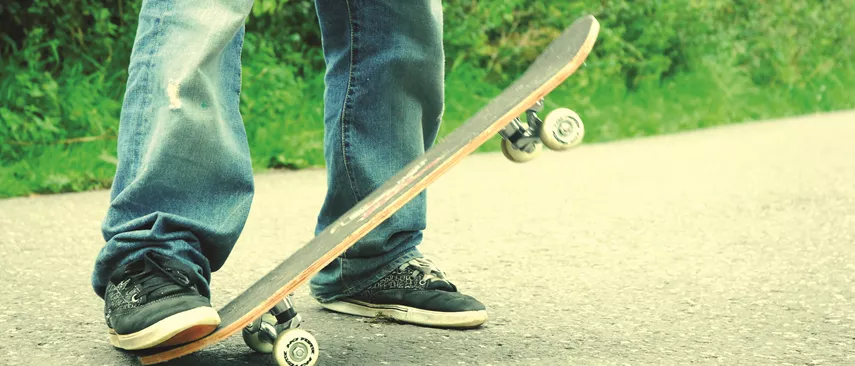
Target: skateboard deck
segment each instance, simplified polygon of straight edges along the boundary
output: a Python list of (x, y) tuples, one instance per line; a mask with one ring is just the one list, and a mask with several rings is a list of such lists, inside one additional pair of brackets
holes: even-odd
[[(498, 133), (508, 138), (507, 128), (535, 105), (540, 104), (545, 96), (559, 85), (583, 64), (593, 47), (599, 32), (599, 24), (593, 16), (588, 15), (578, 19), (558, 36), (536, 59), (518, 79), (461, 126), (437, 143), (422, 156), (416, 159), (280, 264), (219, 310), (221, 325), (211, 334), (194, 342), (168, 348), (152, 350), (138, 356), (143, 365), (161, 363), (199, 351), (218, 343), (235, 334), (279, 304), (315, 274), (403, 206), (465, 157)], [(506, 156), (512, 152), (509, 144), (502, 146)]]

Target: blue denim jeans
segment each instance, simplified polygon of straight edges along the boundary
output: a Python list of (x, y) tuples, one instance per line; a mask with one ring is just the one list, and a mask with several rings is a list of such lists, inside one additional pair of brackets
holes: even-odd
[[(118, 163), (108, 211), (102, 227), (105, 245), (96, 258), (91, 282), (96, 293), (102, 297), (112, 270), (141, 256), (148, 250), (178, 258), (193, 268), (206, 285), (200, 292), (209, 297), (211, 273), (223, 267), (247, 220), (254, 192), (250, 153), (239, 107), (241, 84), (241, 54), (245, 21), (253, 2), (246, 0), (144, 0), (129, 67), (129, 77), (119, 125)], [(444, 52), (442, 45), (442, 12), (440, 0), (318, 0), (316, 4), (326, 64), (325, 89), (324, 141), (328, 191), (317, 219), (317, 234), (432, 145), (437, 135), (443, 109)], [(417, 249), (426, 225), (426, 196), (422, 193), (312, 278), (309, 288), (319, 301), (328, 301), (359, 292), (404, 262), (421, 255)]]

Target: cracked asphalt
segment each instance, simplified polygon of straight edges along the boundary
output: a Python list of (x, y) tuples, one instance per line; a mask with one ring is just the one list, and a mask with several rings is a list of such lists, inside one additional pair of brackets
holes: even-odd
[[(295, 302), (321, 346), (321, 365), (658, 365), (662, 364), (855, 365), (855, 110), (736, 125), (680, 134), (589, 145), (564, 153), (545, 152), (541, 158), (526, 164), (510, 164), (498, 153), (472, 155), (429, 188), (429, 222), (422, 251), (439, 263), (461, 289), (485, 302), (492, 318), (482, 329), (463, 331), (432, 329), (335, 314), (321, 309), (302, 287)], [(108, 345), (100, 300), (88, 286), (92, 262), (102, 243), (99, 226), (107, 205), (108, 191), (0, 200), (0, 365), (136, 365), (135, 359)], [(257, 176), (258, 193), (245, 232), (224, 269), (213, 275), (214, 304), (224, 304), (309, 239), (324, 192), (325, 173), (321, 170), (264, 173)], [(238, 337), (170, 364), (177, 365), (276, 365), (270, 356), (253, 354)]]

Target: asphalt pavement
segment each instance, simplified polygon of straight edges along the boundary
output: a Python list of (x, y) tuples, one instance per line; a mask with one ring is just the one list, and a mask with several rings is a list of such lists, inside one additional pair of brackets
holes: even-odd
[[(465, 331), (433, 329), (336, 314), (321, 309), (302, 287), (295, 303), (306, 319), (303, 327), (315, 335), (321, 346), (321, 365), (680, 365), (684, 364), (771, 365), (855, 365), (855, 110), (782, 120), (742, 124), (672, 135), (587, 145), (563, 154), (546, 151), (540, 159), (524, 164), (509, 163), (500, 153), (472, 155), (429, 188), (428, 229), (421, 250), (437, 262), (462, 290), (487, 304), (491, 319), (483, 328)], [(108, 345), (101, 303), (89, 286), (92, 261), (102, 244), (99, 228), (109, 197), (108, 191), (0, 200), (0, 365), (136, 365), (135, 359)], [(214, 305), (221, 306), (311, 238), (314, 221), (324, 193), (324, 170), (258, 174), (256, 199), (246, 228), (231, 258), (213, 280)], [(271, 357), (252, 353), (238, 336), (171, 365), (275, 365)]]

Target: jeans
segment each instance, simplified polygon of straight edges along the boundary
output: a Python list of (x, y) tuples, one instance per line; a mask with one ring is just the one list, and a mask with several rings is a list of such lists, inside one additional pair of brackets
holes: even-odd
[[(91, 285), (101, 298), (113, 270), (140, 257), (147, 251), (155, 251), (175, 258), (192, 267), (203, 285), (199, 292), (210, 297), (211, 273), (223, 267), (247, 220), (254, 194), (250, 153), (239, 107), (241, 84), (241, 54), (245, 21), (253, 4), (248, 0), (144, 0), (139, 18), (139, 24), (130, 60), (127, 87), (120, 118), (117, 167), (108, 210), (101, 229), (106, 242), (95, 261)], [(440, 0), (316, 0), (326, 67), (324, 105), (324, 143), (328, 190), (317, 220), (317, 234), (431, 146), (436, 138), (444, 106), (444, 53), (442, 45), (442, 12)], [(426, 225), (426, 197), (424, 191), (311, 279), (311, 294), (320, 301), (329, 301), (361, 291), (408, 260), (421, 256), (417, 248)]]

